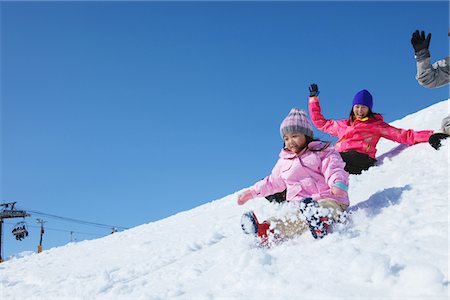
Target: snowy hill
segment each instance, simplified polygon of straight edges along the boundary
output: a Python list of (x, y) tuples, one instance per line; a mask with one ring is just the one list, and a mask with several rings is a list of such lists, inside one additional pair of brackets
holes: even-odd
[[(426, 143), (403, 148), (386, 140), (380, 142), (378, 155), (383, 155), (382, 164), (358, 176), (351, 175), (349, 192), (351, 201), (352, 224), (322, 240), (314, 240), (309, 234), (270, 249), (255, 248), (252, 238), (243, 234), (240, 227), (240, 218), (243, 212), (253, 208), (261, 218), (284, 213), (287, 207), (269, 203), (262, 199), (256, 199), (243, 206), (238, 206), (234, 194), (171, 217), (99, 239), (71, 244), (0, 264), (0, 299), (186, 299), (199, 298), (284, 299), (387, 299), (447, 299), (449, 294), (449, 142), (445, 141), (441, 151), (436, 151)], [(417, 129), (438, 129), (442, 118), (448, 114), (449, 99), (392, 123), (394, 126)]]

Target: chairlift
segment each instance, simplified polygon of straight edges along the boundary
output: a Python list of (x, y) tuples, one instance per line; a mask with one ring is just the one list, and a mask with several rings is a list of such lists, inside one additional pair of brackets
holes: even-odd
[(12, 233), (15, 237), (17, 241), (18, 240), (20, 241), (29, 235), (26, 223), (23, 221), (16, 223), (12, 231)]

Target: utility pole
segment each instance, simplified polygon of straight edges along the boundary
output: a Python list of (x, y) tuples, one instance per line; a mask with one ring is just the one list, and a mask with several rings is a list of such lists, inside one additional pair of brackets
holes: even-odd
[(38, 247), (38, 253), (41, 253), (42, 251), (42, 241), (44, 232), (44, 228), (43, 225), (46, 221), (43, 220), (38, 218), (36, 222), (41, 224), (40, 233), (40, 241)]
[(4, 206), (4, 208), (0, 210), (0, 263), (4, 261), (2, 256), (3, 242), (2, 243), (3, 235), (3, 219), (10, 218), (24, 218), (29, 216), (31, 216), (25, 212), (27, 211), (22, 210), (18, 210), (14, 209), (14, 207), (17, 202), (9, 202), (11, 203), (6, 203), (0, 204), (0, 208)]
[(3, 243), (2, 245), (3, 233), (3, 218), (0, 218), (0, 263), (4, 262), (3, 261), (2, 254)]
[(74, 231), (70, 231), (70, 235), (71, 239), (70, 237), (70, 242), (76, 242), (76, 237), (74, 235)]

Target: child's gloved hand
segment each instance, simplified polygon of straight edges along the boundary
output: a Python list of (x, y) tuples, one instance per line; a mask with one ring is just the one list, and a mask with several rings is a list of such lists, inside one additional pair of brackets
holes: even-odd
[(347, 196), (347, 192), (348, 188), (346, 184), (342, 182), (338, 181), (336, 182), (335, 182), (331, 188), (331, 193), (336, 196), (341, 198)]
[(237, 201), (238, 205), (242, 205), (253, 198), (253, 196), (250, 190), (248, 190), (246, 191), (240, 195), (239, 196)]

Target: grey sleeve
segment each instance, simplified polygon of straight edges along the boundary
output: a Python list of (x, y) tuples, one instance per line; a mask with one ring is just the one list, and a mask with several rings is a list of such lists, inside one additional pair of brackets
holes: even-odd
[(449, 115), (443, 119), (441, 125), (441, 130), (446, 133), (448, 134), (450, 131), (450, 115)]
[(419, 83), (423, 86), (429, 88), (436, 88), (450, 83), (450, 74), (449, 57), (439, 60), (431, 65), (430, 62), (430, 55), (428, 49), (424, 49), (416, 53), (417, 71), (416, 78)]

